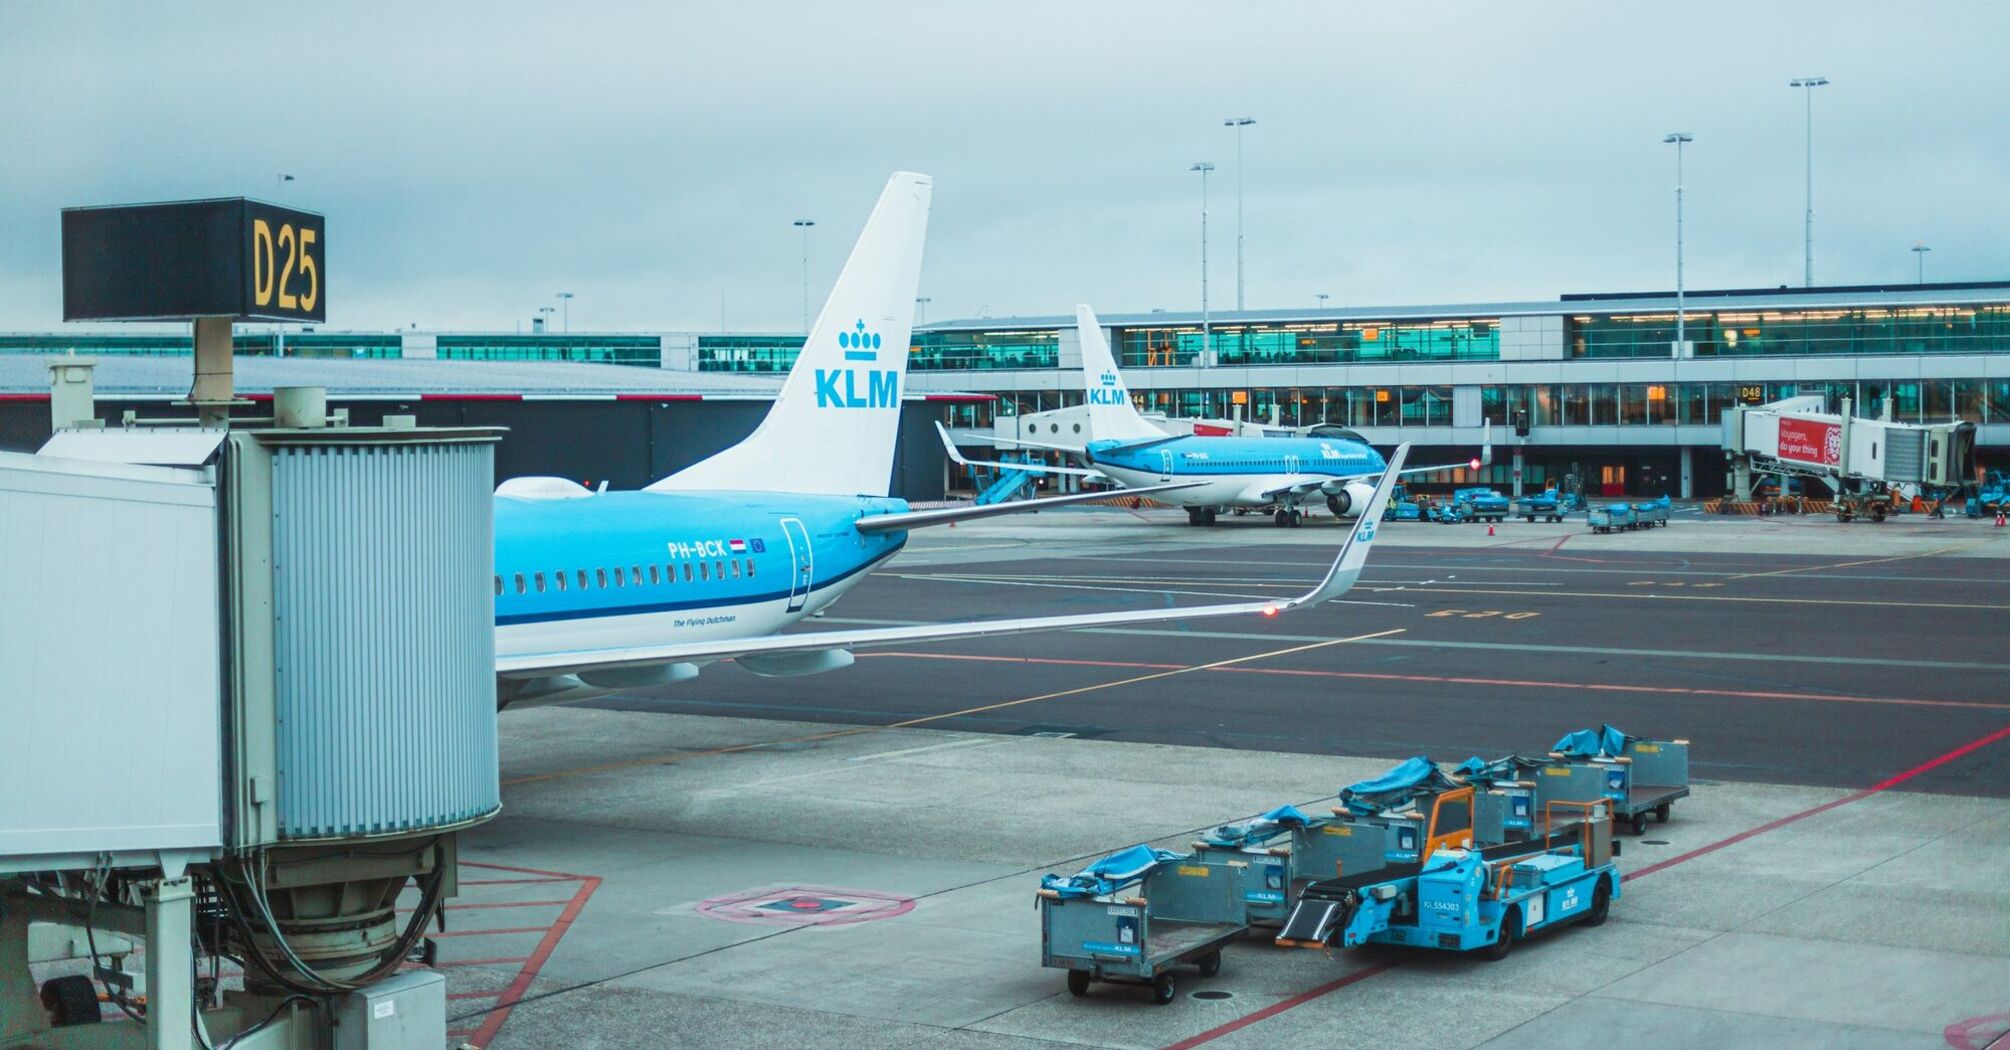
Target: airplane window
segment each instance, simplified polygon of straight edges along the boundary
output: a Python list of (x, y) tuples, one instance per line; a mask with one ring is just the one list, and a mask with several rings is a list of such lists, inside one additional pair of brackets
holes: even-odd
[(494, 577), (494, 589), (495, 595), (499, 596), (504, 593), (504, 587), (502, 579), (499, 575)]
[(534, 580), (535, 590), (539, 593), (544, 593), (546, 584), (544, 573), (539, 572), (534, 574)]
[(526, 582), (523, 573), (516, 573), (514, 576), (514, 584), (516, 593), (520, 595), (526, 593)]
[(567, 590), (567, 574), (562, 570), (554, 573), (553, 577), (558, 591), (562, 592)]
[(623, 586), (623, 572), (617, 565), (613, 570), (612, 574), (614, 586), (619, 587)]
[(577, 571), (577, 585), (579, 589), (583, 590), (588, 587), (588, 580), (586, 572), (583, 568)]
[(595, 570), (595, 578), (598, 587), (605, 588), (608, 586), (605, 568)]
[(630, 572), (631, 576), (630, 583), (634, 586), (642, 586), (642, 569), (638, 566), (631, 566)]
[(722, 562), (715, 562), (715, 575), (723, 580), (726, 576), (725, 564)]
[(750, 558), (746, 560), (746, 573), (747, 577), (752, 578), (755, 574), (756, 563), (754, 559)]
[(660, 581), (658, 566), (652, 563), (648, 568), (649, 581), (652, 586), (658, 585)]
[(683, 578), (685, 582), (690, 582), (693, 578), (693, 571), (692, 564), (687, 562), (683, 566)]
[(667, 584), (675, 583), (677, 573), (675, 564), (666, 564), (664, 568), (664, 582)]
[(700, 562), (699, 565), (699, 574), (701, 579), (710, 579), (709, 564)]
[(739, 578), (741, 575), (741, 566), (739, 561), (736, 560), (731, 563), (731, 573), (734, 578)]

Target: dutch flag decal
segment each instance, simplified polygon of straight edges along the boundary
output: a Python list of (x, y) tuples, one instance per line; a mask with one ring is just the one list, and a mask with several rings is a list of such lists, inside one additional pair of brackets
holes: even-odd
[(745, 553), (747, 549), (747, 544), (745, 540), (741, 539), (729, 539), (728, 544), (729, 550), (735, 554)]

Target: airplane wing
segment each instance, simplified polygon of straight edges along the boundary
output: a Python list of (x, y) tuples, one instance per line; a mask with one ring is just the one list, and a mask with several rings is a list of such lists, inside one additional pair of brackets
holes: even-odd
[[(1249, 494), (1254, 498), (1274, 498), (1287, 492), (1306, 494), (1324, 488), (1328, 493), (1345, 484), (1369, 480), (1380, 476), (1372, 472), (1352, 475), (1321, 475), (1315, 478), (1297, 475), (1280, 475), (1259, 484), (1267, 486)], [(1405, 467), (1399, 474), (1409, 475), (1456, 469), (1471, 469), (1474, 464), (1469, 460), (1452, 463)], [(1492, 464), (1492, 454), (1490, 432), (1491, 422), (1483, 424), (1483, 444), (1479, 461), (1480, 466)]]
[[(1003, 470), (1014, 470), (1028, 473), (1069, 475), (1090, 478), (1108, 478), (1102, 472), (1091, 469), (1028, 463), (1017, 464), (992, 461), (972, 461), (965, 458), (956, 447), (947, 430), (942, 423), (936, 421), (935, 425), (949, 459), (957, 465), (968, 467), (975, 466)], [(1059, 446), (1041, 445), (1031, 445), (1042, 449), (1080, 454), (1082, 449), (1066, 449)], [(1032, 444), (1014, 441), (1013, 444)]]
[[(769, 636), (499, 657), (495, 667), (500, 678), (528, 679), (567, 675), (594, 675), (605, 679), (629, 672), (666, 665), (749, 658), (774, 670), (800, 660), (805, 671), (843, 665), (852, 649), (1002, 635), (1244, 615), (1270, 616), (1330, 600), (1346, 592), (1360, 576), (1388, 499), (1410, 448), (1406, 443), (1395, 451), (1370, 500), (1339, 549), (1323, 580), (1306, 592), (1288, 599), (1128, 611), (833, 631), (812, 631)], [(819, 665), (812, 662), (828, 656), (842, 657), (838, 662)]]
[(869, 515), (858, 519), (854, 526), (861, 533), (900, 531), (979, 518), (1036, 511), (1052, 507), (1140, 496), (1198, 486), (1205, 482), (1190, 481), (1169, 483), (1132, 489), (1117, 489), (980, 505)]

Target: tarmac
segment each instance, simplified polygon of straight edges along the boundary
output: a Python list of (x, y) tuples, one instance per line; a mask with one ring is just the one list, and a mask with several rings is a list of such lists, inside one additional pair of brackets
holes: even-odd
[[(503, 712), (504, 815), (463, 837), (462, 887), (439, 943), (456, 1043), (490, 1047), (1056, 1048), (1793, 1046), (2010, 1047), (2010, 705), (2001, 622), (2010, 602), (2010, 536), (1984, 522), (1901, 519), (1883, 525), (1682, 515), (1666, 530), (1592, 537), (1578, 520), (1560, 525), (1385, 524), (1364, 580), (1346, 601), (1265, 621), (984, 640), (876, 655), (831, 675), (774, 681), (719, 665), (677, 690)], [(1637, 734), (1692, 739), (1695, 793), (1624, 849), (1625, 888), (1606, 926), (1555, 930), (1496, 963), (1413, 950), (1280, 950), (1258, 933), (1230, 946), (1218, 977), (1182, 973), (1176, 1002), (1154, 1007), (1140, 988), (1101, 983), (1078, 999), (1038, 960), (1037, 879), (1142, 841), (1182, 849), (1197, 831), (1287, 802), (1313, 807), (1403, 757), (1539, 752), (1565, 732), (1603, 721)], [(1252, 517), (1192, 530), (1175, 511), (1054, 513), (925, 533), (815, 626), (973, 618), (1281, 596), (1319, 576), (1341, 534), (1328, 518), (1294, 531)]]

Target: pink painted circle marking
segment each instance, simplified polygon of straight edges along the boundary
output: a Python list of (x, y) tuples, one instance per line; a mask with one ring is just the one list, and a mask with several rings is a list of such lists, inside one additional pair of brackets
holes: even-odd
[(758, 925), (793, 926), (814, 925), (825, 926), (846, 925), (893, 918), (913, 910), (916, 902), (913, 898), (875, 891), (798, 884), (752, 890), (701, 901), (693, 909), (700, 914), (717, 920)]

